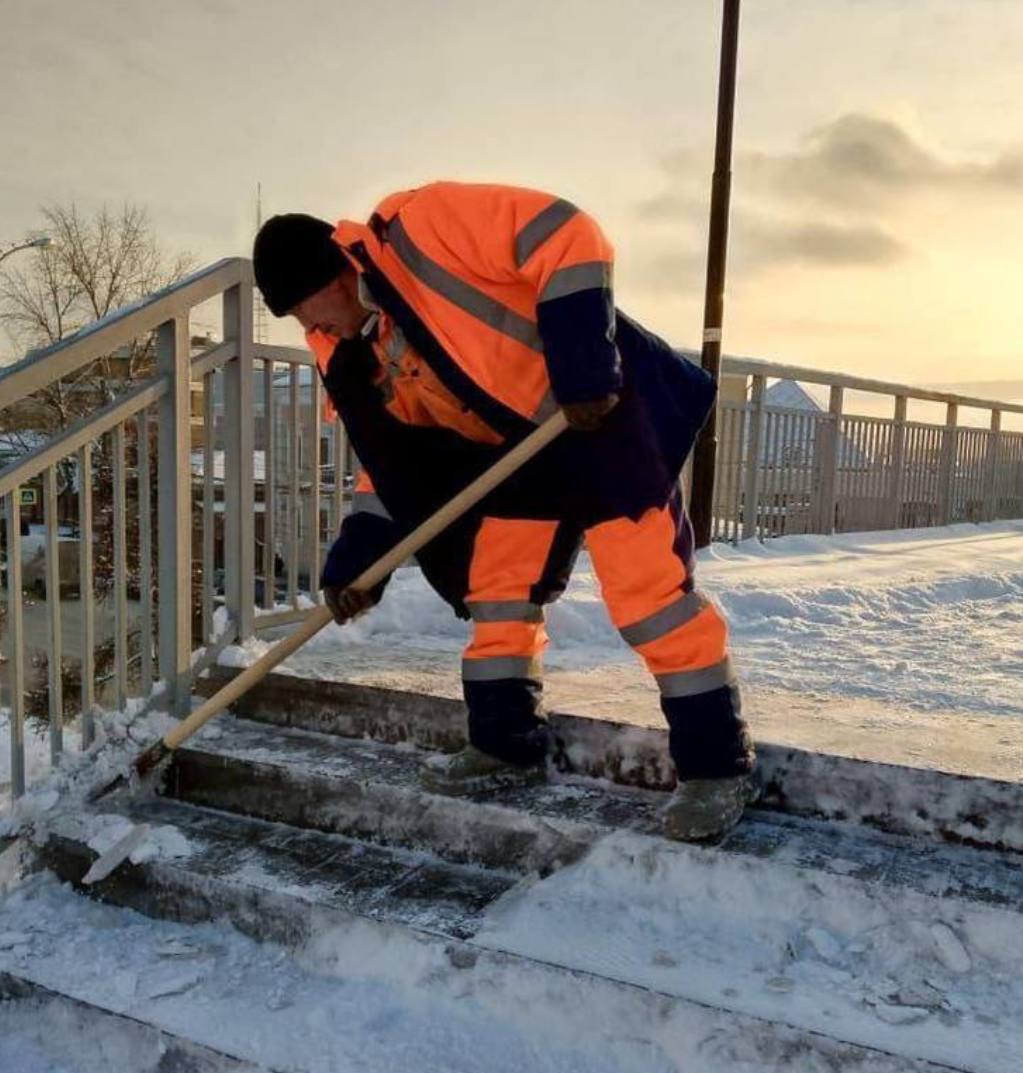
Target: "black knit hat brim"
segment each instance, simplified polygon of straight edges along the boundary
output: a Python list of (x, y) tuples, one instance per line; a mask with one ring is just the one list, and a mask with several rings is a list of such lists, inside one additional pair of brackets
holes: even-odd
[(344, 256), (332, 237), (334, 228), (327, 222), (305, 214), (293, 213), (273, 216), (262, 225), (255, 239), (253, 250), (253, 263), (256, 282), (271, 313), (277, 317), (284, 316), (298, 304), (327, 285), (341, 274), (346, 264)]

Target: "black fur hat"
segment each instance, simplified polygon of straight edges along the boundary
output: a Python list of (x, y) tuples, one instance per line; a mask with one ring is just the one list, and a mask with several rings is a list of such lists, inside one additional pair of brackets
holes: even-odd
[(332, 239), (333, 225), (303, 213), (274, 215), (262, 225), (255, 239), (253, 253), (255, 279), (268, 308), (277, 317), (283, 316), (298, 303), (316, 292), (341, 274), (346, 263), (340, 248)]

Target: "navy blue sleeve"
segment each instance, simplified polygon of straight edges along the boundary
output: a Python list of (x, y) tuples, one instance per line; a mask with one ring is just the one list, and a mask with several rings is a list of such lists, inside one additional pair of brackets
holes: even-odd
[[(347, 587), (368, 567), (393, 547), (405, 534), (397, 524), (391, 520), (365, 511), (357, 511), (344, 518), (339, 534), (327, 555), (321, 574), (320, 587), (334, 586), (342, 589)], [(370, 591), (375, 602), (379, 602), (388, 582), (388, 576)]]
[(545, 358), (555, 400), (560, 404), (594, 401), (620, 390), (622, 383), (621, 362), (615, 343), (615, 313), (611, 289), (601, 287), (584, 289), (542, 301), (537, 306), (538, 329), (544, 345)]

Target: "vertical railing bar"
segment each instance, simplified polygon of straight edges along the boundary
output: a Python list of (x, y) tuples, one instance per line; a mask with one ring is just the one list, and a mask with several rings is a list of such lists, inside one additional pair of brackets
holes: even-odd
[(775, 414), (775, 421), (776, 427), (774, 461), (774, 481), (773, 498), (775, 505), (773, 516), (773, 535), (776, 537), (784, 534), (784, 522), (785, 446), (785, 415)]
[(6, 507), (6, 555), (8, 665), (8, 705), (10, 712), (10, 741), (11, 795), (15, 800), (25, 793), (24, 718), (25, 675), (24, 670), (24, 639), (20, 521), (20, 486), (8, 492)]
[(780, 473), (783, 484), (781, 495), (781, 510), (779, 517), (783, 535), (790, 531), (789, 521), (792, 498), (792, 482), (793, 472), (791, 459), (794, 453), (791, 449), (794, 441), (794, 416), (787, 412), (784, 418), (781, 464), (781, 469)]
[(345, 435), (343, 425), (338, 418), (334, 424), (333, 449), (334, 494), (331, 533), (332, 537), (336, 537), (341, 525), (343, 513), (343, 490), (345, 463), (344, 439)]
[(777, 537), (778, 485), (778, 461), (779, 415), (775, 412), (769, 410), (767, 414), (768, 422), (768, 437), (769, 447), (767, 456), (768, 468), (768, 478), (766, 484), (766, 497), (768, 505), (768, 536), (772, 538)]
[(836, 501), (838, 494), (838, 477), (842, 464), (842, 445), (848, 441), (844, 438), (843, 422), (844, 388), (831, 386), (829, 398), (829, 416), (828, 447), (824, 462), (823, 531), (827, 535), (836, 531)]
[(47, 664), (49, 732), (51, 762), (55, 765), (59, 762), (63, 749), (63, 703), (62, 682), (63, 642), (61, 624), (61, 612), (57, 486), (55, 465), (51, 465), (45, 470), (43, 484), (45, 536), (45, 576), (48, 641)]
[(881, 444), (882, 427), (876, 419), (871, 419), (871, 439), (870, 444), (871, 456), (870, 479), (870, 494), (871, 504), (870, 519), (871, 529), (876, 528), (876, 520), (878, 513), (878, 501), (879, 497), (878, 482), (878, 475), (882, 465), (880, 448)]
[(158, 490), (159, 545), (158, 550), (159, 604), (159, 672), (167, 685), (173, 714), (184, 715), (189, 708), (191, 675), (191, 609), (189, 600), (191, 571), (190, 527), (191, 523), (190, 421), (189, 335), (187, 316), (180, 316), (159, 326), (157, 337), (158, 370), (168, 378), (169, 388), (159, 404)]
[(320, 380), (318, 375), (311, 375), (310, 410), (308, 427), (309, 445), (307, 456), (309, 461), (310, 483), (308, 502), (309, 531), (308, 535), (309, 589), (310, 598), (319, 602), (320, 527), (320, 500), (321, 482), (320, 459), (320, 443), (322, 427), (322, 404), (320, 390)]
[(238, 283), (223, 293), (222, 305), (225, 340), (233, 340), (237, 346), (237, 354), (223, 368), (224, 408), (224, 481), (223, 485), (225, 600), (237, 638), (242, 643), (254, 634), (255, 557), (254, 553), (253, 436), (254, 391), (253, 338), (253, 288), (250, 267), (246, 267)]
[[(856, 416), (850, 416), (850, 424), (856, 457), (856, 465), (853, 477), (853, 499), (857, 502), (858, 506), (862, 504), (864, 497), (863, 485), (864, 471), (868, 463), (863, 440), (864, 425), (860, 418)], [(858, 518), (854, 529), (860, 529)]]
[(748, 405), (749, 432), (747, 437), (745, 454), (746, 470), (744, 475), (743, 510), (743, 539), (751, 539), (759, 536), (759, 507), (762, 483), (760, 471), (765, 419), (764, 410), (764, 396), (766, 381), (764, 376), (754, 375), (752, 379), (750, 401)]
[(78, 450), (79, 496), (79, 597), (81, 613), (81, 706), (82, 710), (81, 743), (83, 750), (91, 745), (95, 736), (95, 720), (94, 716), (95, 690), (94, 682), (95, 670), (94, 646), (95, 642), (93, 577), (93, 524), (92, 481), (92, 443), (87, 443)]
[(136, 416), (137, 502), (139, 517), (139, 578), (140, 602), (139, 635), (141, 691), (143, 696), (148, 696), (152, 690), (154, 673), (153, 660), (153, 583), (151, 467), (150, 428), (149, 413), (142, 409)]
[(292, 363), (290, 367), (289, 386), (289, 448), (288, 453), (289, 475), (288, 522), (288, 599), (294, 609), (298, 607), (299, 527), (299, 497), (300, 493), (299, 472), (300, 468), (299, 449), (299, 365)]
[(1001, 430), (1002, 415), (1000, 410), (992, 408), (990, 420), (990, 433), (987, 445), (986, 456), (983, 519), (989, 521), (995, 520), (997, 514), (997, 487), (998, 465), (1002, 435)]
[(114, 635), (116, 706), (119, 711), (125, 708), (127, 700), (128, 657), (127, 578), (126, 545), (126, 478), (125, 455), (125, 427), (122, 421), (112, 431), (113, 523)]
[(786, 497), (785, 490), (787, 463), (785, 458), (787, 437), (788, 414), (783, 412), (776, 415), (776, 420), (778, 428), (778, 441), (776, 448), (774, 471), (775, 485), (775, 492), (774, 496), (775, 506), (774, 516), (775, 520), (775, 536), (784, 535), (786, 515)]
[(890, 469), (888, 493), (890, 503), (889, 526), (892, 530), (900, 527), (902, 514), (902, 501), (905, 494), (906, 482), (906, 431), (907, 396), (896, 396), (893, 423), (891, 430)]
[(264, 468), (263, 565), (264, 581), (263, 608), (273, 610), (275, 602), (275, 512), (276, 506), (275, 483), (275, 452), (276, 442), (274, 392), (274, 363), (267, 358), (264, 363)]
[(216, 372), (210, 371), (203, 375), (203, 448), (202, 525), (202, 591), (201, 596), (202, 630), (204, 642), (208, 644), (213, 640), (214, 628), (213, 622), (215, 591), (216, 483), (216, 448), (215, 437), (216, 423), (215, 400)]
[(942, 431), (941, 470), (939, 488), (939, 500), (940, 524), (947, 525), (952, 521), (954, 506), (954, 492), (958, 437), (957, 431), (958, 407), (956, 403), (950, 401), (947, 405), (946, 425)]

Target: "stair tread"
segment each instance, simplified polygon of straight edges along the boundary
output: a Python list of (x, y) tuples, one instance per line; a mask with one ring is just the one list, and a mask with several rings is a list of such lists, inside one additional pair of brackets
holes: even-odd
[(335, 834), (303, 829), (164, 799), (148, 799), (134, 803), (124, 811), (133, 821), (173, 826), (185, 836), (194, 851), (177, 864), (195, 875), (282, 892), (330, 908), (453, 935), (469, 935), (480, 912), (517, 882), (519, 877), (468, 865), (455, 864), (403, 849), (367, 844)]
[[(772, 864), (817, 870), (900, 888), (935, 897), (961, 897), (1023, 912), (1023, 860), (991, 850), (923, 841), (867, 828), (751, 810), (744, 821), (714, 852), (726, 852)], [(199, 739), (180, 752), (196, 763), (246, 766), (252, 779), (269, 770), (299, 788), (314, 781), (339, 788), (352, 786), (414, 797), (426, 806), (437, 799), (420, 788), (417, 774), (432, 754), (421, 750), (236, 719), (225, 720), (219, 737)], [(659, 835), (658, 811), (667, 795), (595, 780), (560, 779), (538, 786), (501, 790), (462, 799), (446, 807), (470, 809), (483, 805), (579, 831), (590, 842), (611, 831), (623, 829), (646, 835)], [(215, 788), (208, 788), (205, 796), (216, 798)]]

